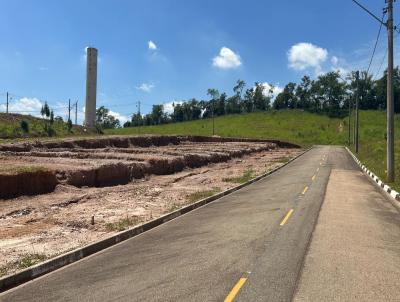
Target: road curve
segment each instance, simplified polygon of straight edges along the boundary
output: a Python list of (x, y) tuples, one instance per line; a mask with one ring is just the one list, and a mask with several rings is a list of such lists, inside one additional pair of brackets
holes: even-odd
[(272, 175), (206, 206), (198, 209), (140, 235), (66, 267), (27, 283), (0, 295), (0, 301), (234, 301), (292, 301), (312, 233), (321, 207), (332, 168), (360, 170), (343, 147), (320, 146), (314, 148)]

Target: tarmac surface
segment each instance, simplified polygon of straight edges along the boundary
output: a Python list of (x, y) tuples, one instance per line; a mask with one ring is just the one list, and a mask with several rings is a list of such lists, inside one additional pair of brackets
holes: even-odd
[[(360, 170), (343, 147), (321, 146), (314, 148), (272, 175), (208, 205), (191, 212), (156, 228), (54, 272), (27, 283), (0, 295), (0, 301), (293, 301), (367, 301), (373, 298), (377, 301), (390, 301), (400, 294), (399, 289), (392, 286), (399, 278), (400, 255), (398, 246), (400, 230), (399, 215), (385, 198)], [(358, 195), (353, 190), (363, 190)]]

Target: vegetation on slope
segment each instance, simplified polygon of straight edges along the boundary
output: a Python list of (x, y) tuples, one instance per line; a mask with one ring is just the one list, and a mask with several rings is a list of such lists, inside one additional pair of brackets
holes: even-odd
[[(304, 147), (319, 144), (346, 145), (348, 141), (348, 117), (341, 119), (306, 112), (299, 110), (282, 110), (278, 111), (262, 112), (238, 115), (231, 115), (215, 118), (215, 134), (228, 137), (241, 137), (283, 140), (299, 144)], [(386, 111), (360, 111), (360, 145), (358, 157), (364, 163), (382, 179), (386, 181)], [(159, 134), (206, 135), (212, 135), (212, 118), (194, 121), (161, 125), (118, 129), (107, 130), (106, 134), (127, 134), (131, 135), (144, 134)], [(396, 143), (396, 173), (398, 181), (391, 184), (394, 188), (400, 190), (400, 116), (396, 115), (395, 125)], [(351, 121), (353, 125), (353, 116)]]
[[(44, 119), (39, 118), (28, 115), (0, 113), (0, 140), (6, 140), (20, 138), (45, 137), (49, 137), (48, 125), (48, 121)], [(51, 126), (53, 131), (53, 136), (58, 136), (62, 137), (67, 136), (77, 136), (86, 134), (83, 127), (73, 125), (70, 131), (68, 127), (68, 124), (62, 121), (56, 119)]]
[[(386, 183), (386, 111), (360, 111), (360, 128), (359, 137), (360, 141), (359, 148), (359, 153), (355, 155), (372, 171)], [(396, 183), (387, 183), (397, 190), (400, 191), (400, 115), (395, 115), (395, 171), (397, 179)], [(351, 147), (352, 151), (354, 152), (354, 147)], [(347, 130), (346, 128), (346, 134), (348, 134)]]
[[(215, 118), (215, 134), (220, 136), (229, 137), (241, 137), (267, 139), (275, 139), (292, 142), (305, 146), (310, 146), (316, 144), (345, 144), (347, 138), (345, 130), (344, 120), (297, 110), (282, 110), (276, 111), (261, 112), (237, 115), (228, 115)], [(212, 119), (202, 119), (194, 121), (151, 126), (115, 129), (106, 130), (106, 134), (132, 135), (143, 134), (159, 134), (170, 135), (174, 134), (187, 135), (199, 135), (212, 136)]]

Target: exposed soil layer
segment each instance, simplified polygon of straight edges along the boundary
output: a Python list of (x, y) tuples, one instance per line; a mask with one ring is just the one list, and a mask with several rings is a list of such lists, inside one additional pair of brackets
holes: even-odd
[[(145, 146), (135, 146), (121, 142), (117, 143), (113, 146), (85, 142), (79, 146), (74, 142), (61, 142), (50, 147), (39, 146), (10, 149), (0, 151), (0, 190), (11, 192), (0, 200), (0, 276), (21, 270), (29, 259), (44, 259), (104, 238), (114, 233), (160, 216), (202, 198), (237, 185), (281, 165), (301, 152), (299, 148), (281, 147), (275, 142), (253, 141), (219, 141), (211, 142), (201, 138), (183, 140), (181, 137), (173, 137), (171, 141), (164, 138), (137, 140)], [(11, 199), (10, 195), (16, 195), (15, 190), (24, 191), (26, 195)], [(46, 188), (52, 192), (45, 194), (37, 188)]]
[(0, 174), (0, 198), (10, 198), (21, 195), (22, 191), (24, 195), (34, 195), (48, 193), (54, 191), (55, 188), (58, 182), (55, 173), (51, 171), (45, 171), (39, 170), (37, 171), (26, 171), (15, 173), (6, 173)]
[[(0, 186), (0, 198), (4, 199), (13, 197), (51, 192), (59, 184), (66, 184), (78, 187), (99, 187), (126, 184), (135, 179), (139, 179), (149, 175), (164, 175), (179, 172), (187, 168), (199, 167), (213, 163), (225, 162), (233, 158), (237, 158), (257, 152), (273, 150), (280, 147), (298, 147), (291, 144), (277, 141), (271, 141), (240, 139), (231, 139), (215, 137), (183, 136), (148, 136), (144, 137), (120, 137), (97, 139), (87, 139), (51, 142), (44, 143), (40, 142), (4, 145), (0, 145), (0, 161), (3, 165), (0, 169), (0, 179), (5, 184)], [(27, 165), (31, 170), (29, 174), (17, 171), (26, 169)]]

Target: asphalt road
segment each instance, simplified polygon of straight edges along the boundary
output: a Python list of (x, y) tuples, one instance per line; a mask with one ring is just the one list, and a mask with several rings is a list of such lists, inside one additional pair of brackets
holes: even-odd
[(342, 147), (316, 147), (272, 175), (204, 207), (198, 209), (136, 237), (0, 295), (0, 301), (229, 301), (234, 298), (238, 301), (292, 301), (300, 276), (306, 252), (324, 197), (330, 173), (333, 168), (360, 170)]

